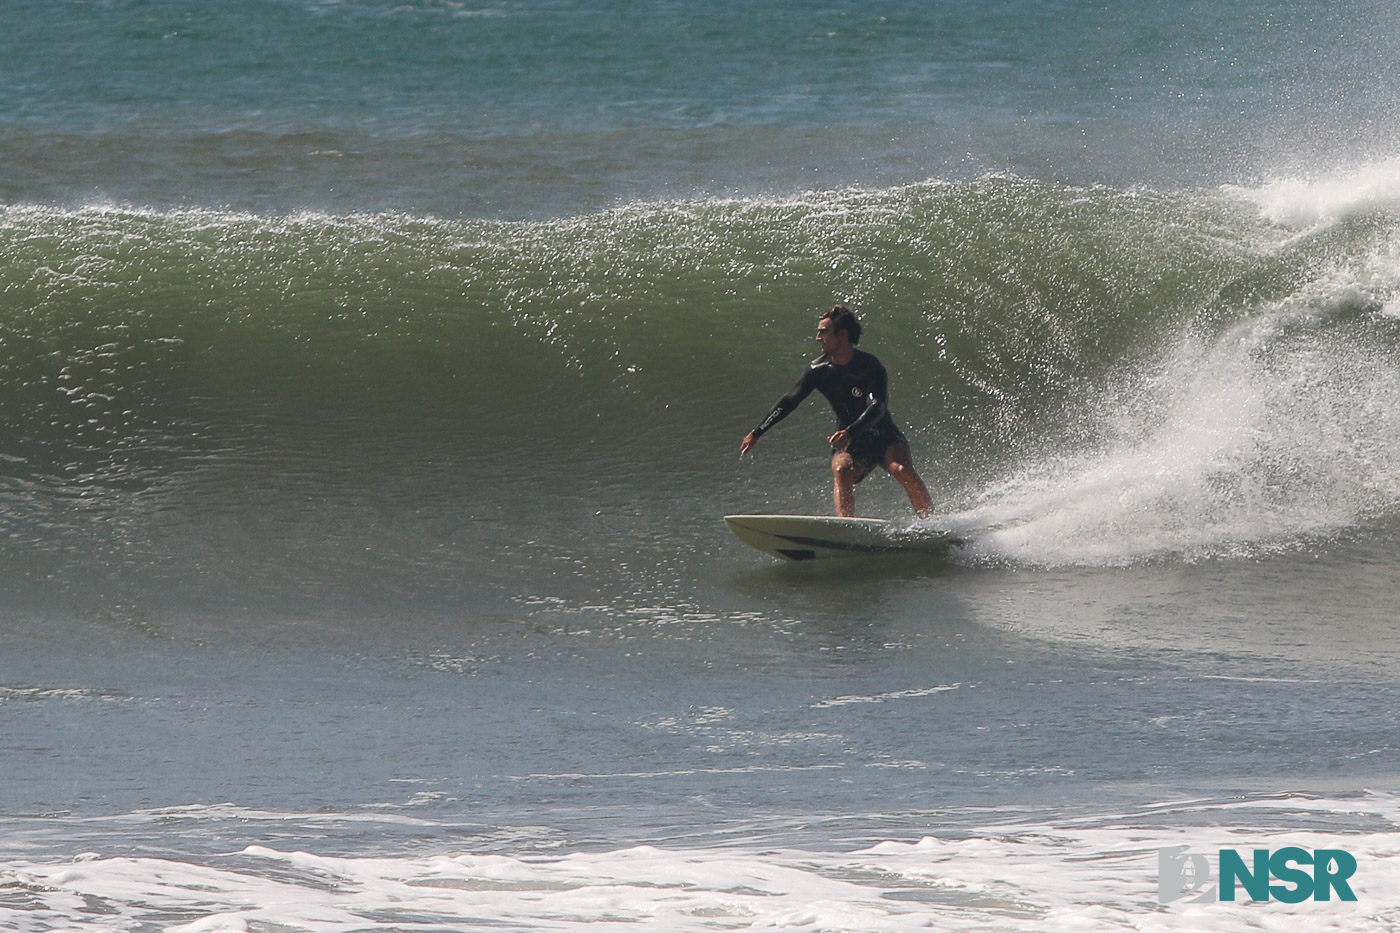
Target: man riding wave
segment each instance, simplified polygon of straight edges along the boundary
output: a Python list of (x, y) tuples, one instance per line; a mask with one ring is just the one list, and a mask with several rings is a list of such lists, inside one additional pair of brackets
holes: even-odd
[(741, 455), (746, 454), (763, 434), (794, 410), (814, 389), (829, 401), (837, 417), (838, 430), (828, 438), (832, 448), (833, 496), (837, 514), (846, 517), (855, 516), (854, 487), (876, 466), (882, 466), (904, 489), (916, 514), (923, 518), (932, 514), (933, 506), (928, 491), (913, 466), (911, 450), (904, 434), (899, 430), (888, 409), (888, 377), (877, 357), (856, 348), (863, 328), (851, 309), (838, 304), (820, 316), (816, 336), (824, 354), (808, 366), (791, 390), (779, 400), (761, 423), (742, 440)]

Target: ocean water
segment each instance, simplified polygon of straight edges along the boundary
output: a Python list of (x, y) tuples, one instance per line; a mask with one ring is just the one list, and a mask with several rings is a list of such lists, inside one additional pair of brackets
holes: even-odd
[[(1400, 29), (1388, 3), (715, 2), (334, 0), (15, 0), (0, 10), (0, 928), (28, 931), (417, 931), (1392, 930), (1400, 925), (1400, 651), (1395, 636), (1400, 535)], [(722, 514), (829, 510), (825, 404), (812, 398), (741, 461), (737, 445), (814, 354), (814, 316), (838, 300), (859, 310), (944, 527), (967, 542), (947, 557), (778, 565), (729, 536)], [(1161, 848), (1218, 849), (1340, 849), (1356, 857), (1355, 901), (1160, 903)], [(860, 513), (912, 521), (898, 486), (876, 475), (857, 489)]]

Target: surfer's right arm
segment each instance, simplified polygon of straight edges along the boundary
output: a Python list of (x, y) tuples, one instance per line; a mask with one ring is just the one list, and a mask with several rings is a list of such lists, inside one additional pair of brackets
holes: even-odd
[(747, 453), (764, 433), (785, 417), (801, 403), (811, 392), (815, 386), (812, 376), (813, 368), (809, 367), (794, 385), (792, 389), (780, 399), (759, 425), (745, 437), (741, 445), (741, 456)]

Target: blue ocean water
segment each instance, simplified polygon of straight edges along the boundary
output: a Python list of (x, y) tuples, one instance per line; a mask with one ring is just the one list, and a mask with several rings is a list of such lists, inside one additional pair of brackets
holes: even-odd
[[(69, 2), (0, 6), (0, 925), (21, 930), (835, 930), (1392, 929), (1397, 922), (1395, 556), (1400, 519), (1400, 174), (1394, 17), (1383, 3), (447, 2)], [(826, 512), (830, 499), (824, 406), (811, 399), (740, 462), (737, 445), (813, 355), (814, 316), (837, 300), (858, 308), (939, 513), (967, 542), (948, 558), (778, 565), (732, 539), (718, 519), (730, 512)], [(1343, 848), (1357, 857), (1356, 903), (1160, 904), (1158, 849)], [(896, 484), (875, 475), (858, 489), (861, 513), (910, 520)]]
[(1300, 167), (1326, 171), (1359, 156), (1388, 157), (1395, 127), (1393, 42), (1386, 5), (1374, 2), (1197, 4), (900, 2), (801, 4), (770, 2), (642, 3), (525, 2), (496, 4), (266, 1), (242, 3), (7, 3), (0, 88), (6, 202), (222, 207), (272, 212), (398, 210), (442, 216), (553, 217), (657, 198), (779, 194), (857, 184), (885, 185), (1006, 171), (1048, 179), (1119, 185), (1236, 181)]

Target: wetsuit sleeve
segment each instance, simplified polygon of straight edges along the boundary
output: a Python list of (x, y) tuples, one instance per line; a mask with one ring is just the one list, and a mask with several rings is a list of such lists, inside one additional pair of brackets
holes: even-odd
[(755, 439), (762, 436), (765, 432), (785, 417), (792, 411), (813, 391), (814, 383), (812, 376), (813, 370), (809, 368), (803, 374), (788, 393), (779, 399), (772, 410), (752, 432)]
[(859, 434), (875, 425), (887, 413), (888, 379), (884, 366), (877, 363), (871, 374), (870, 384), (867, 386), (865, 410), (844, 430), (851, 434)]

